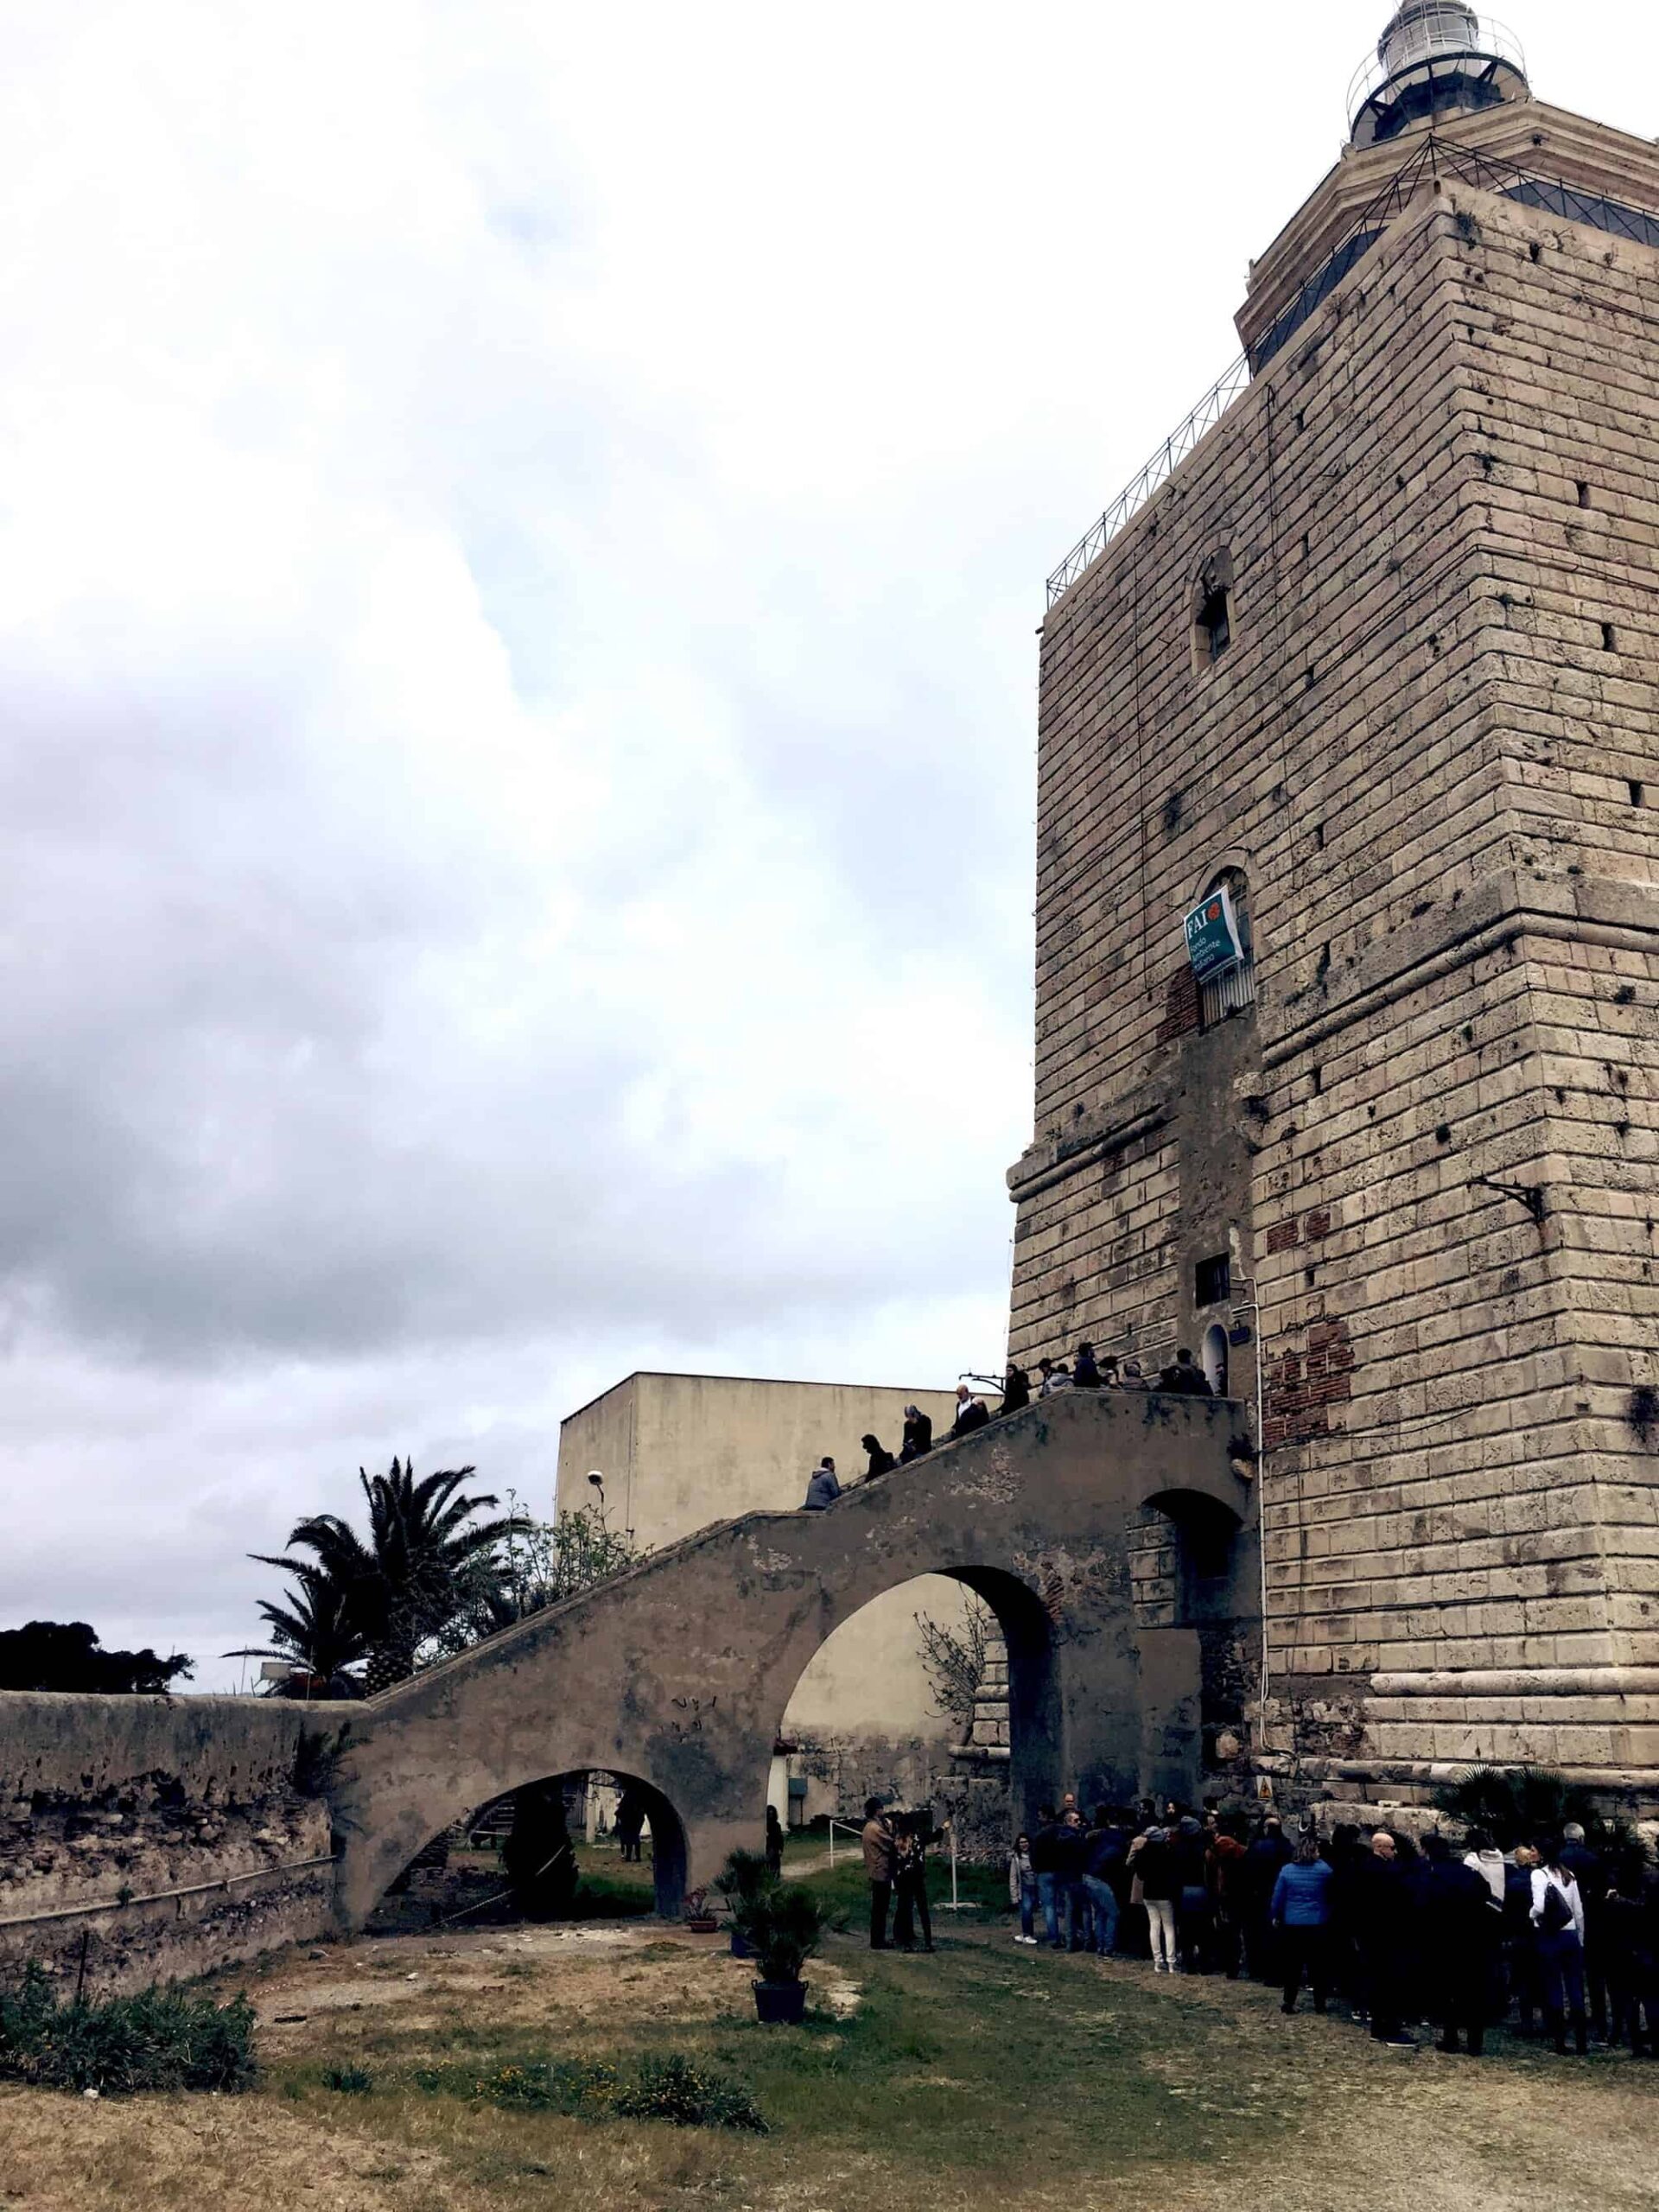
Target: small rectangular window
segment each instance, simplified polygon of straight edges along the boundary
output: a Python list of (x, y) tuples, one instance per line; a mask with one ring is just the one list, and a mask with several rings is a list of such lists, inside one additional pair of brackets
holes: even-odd
[(1230, 612), (1226, 589), (1218, 589), (1208, 594), (1203, 601), (1198, 616), (1198, 626), (1202, 649), (1205, 658), (1211, 663), (1218, 660), (1230, 642)]
[(1230, 1298), (1230, 1255), (1225, 1253), (1198, 1262), (1195, 1272), (1195, 1294), (1197, 1305), (1201, 1307), (1224, 1303)]

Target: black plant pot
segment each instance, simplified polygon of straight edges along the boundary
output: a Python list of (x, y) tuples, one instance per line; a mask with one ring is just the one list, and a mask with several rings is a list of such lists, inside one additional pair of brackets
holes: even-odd
[(759, 2019), (764, 2024), (799, 2024), (804, 2019), (807, 1987), (804, 1980), (778, 1982), (757, 1980), (753, 1985)]

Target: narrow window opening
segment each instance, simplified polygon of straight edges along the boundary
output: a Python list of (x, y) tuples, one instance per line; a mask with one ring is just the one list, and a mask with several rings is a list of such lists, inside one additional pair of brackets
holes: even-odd
[(1310, 1071), (1313, 1092), (1314, 1096), (1322, 1095), (1323, 1085), (1322, 1071), (1316, 1064)]
[(1614, 625), (1609, 622), (1605, 621), (1600, 625), (1603, 649), (1610, 652), (1616, 650), (1616, 633)]
[(1201, 674), (1221, 659), (1233, 641), (1235, 625), (1232, 601), (1234, 581), (1230, 554), (1224, 548), (1204, 563), (1195, 583), (1191, 601), (1192, 650), (1194, 674)]
[(1226, 1330), (1218, 1323), (1211, 1325), (1205, 1332), (1203, 1349), (1203, 1363), (1206, 1379), (1214, 1395), (1224, 1399), (1228, 1396), (1228, 1338)]
[(1312, 1288), (1316, 1286), (1316, 1269), (1312, 1267), (1308, 1267), (1304, 1269), (1304, 1282), (1306, 1287)]
[(1311, 557), (1311, 533), (1304, 532), (1301, 538), (1301, 551), (1303, 559), (1306, 560)]
[(1200, 649), (1203, 658), (1211, 664), (1219, 659), (1230, 643), (1231, 631), (1230, 596), (1224, 588), (1213, 591), (1201, 603), (1198, 620), (1200, 635)]
[(1313, 824), (1313, 833), (1316, 849), (1320, 850), (1325, 849), (1325, 825), (1320, 822)]
[(1588, 509), (1592, 506), (1591, 487), (1587, 481), (1580, 480), (1576, 484), (1577, 501), (1580, 509)]
[(1529, 258), (1535, 264), (1541, 261), (1542, 249), (1540, 243), (1534, 241), (1529, 245)]
[(1644, 785), (1640, 779), (1630, 779), (1628, 785), (1630, 804), (1634, 806), (1641, 806), (1644, 804)]
[(1306, 428), (1306, 412), (1302, 410), (1298, 410), (1295, 414), (1294, 421), (1295, 429), (1300, 433)]
[(1230, 1253), (1224, 1253), (1198, 1261), (1195, 1269), (1195, 1302), (1200, 1308), (1226, 1302), (1231, 1296)]

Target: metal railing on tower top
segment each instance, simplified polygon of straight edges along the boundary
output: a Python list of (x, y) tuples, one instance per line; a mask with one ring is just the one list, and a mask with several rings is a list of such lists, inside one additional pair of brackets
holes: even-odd
[(1345, 111), (1351, 120), (1365, 102), (1394, 80), (1413, 70), (1452, 63), (1493, 62), (1507, 66), (1524, 79), (1526, 73), (1525, 55), (1518, 37), (1506, 25), (1488, 16), (1478, 15), (1458, 0), (1440, 0), (1440, 4), (1424, 7), (1412, 22), (1400, 27), (1392, 41), (1387, 36), (1366, 54), (1350, 83)]
[(1659, 249), (1659, 217), (1471, 148), (1444, 141), (1430, 133), (1353, 220), (1325, 264), (1302, 287), (1251, 352), (1238, 356), (1047, 578), (1047, 604), (1052, 607), (1083, 575), (1130, 518), (1146, 504), (1366, 251), (1427, 178), (1452, 178), (1635, 243)]

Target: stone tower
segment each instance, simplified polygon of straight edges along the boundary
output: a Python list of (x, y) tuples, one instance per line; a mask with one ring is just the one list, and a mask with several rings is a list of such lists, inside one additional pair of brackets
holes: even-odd
[[(1236, 1748), (1286, 1796), (1408, 1801), (1465, 1762), (1541, 1762), (1625, 1802), (1659, 1807), (1659, 151), (1532, 98), (1519, 57), (1455, 0), (1414, 0), (1394, 16), (1353, 98), (1351, 143), (1253, 269), (1238, 321), (1246, 356), (1173, 443), (1052, 578), (1041, 645), (1035, 1141), (1009, 1174), (1018, 1213), (1011, 1351), (1026, 1360), (1079, 1341), (1161, 1365), (1179, 1343), (1198, 1351), (1258, 1443), (1266, 1647), (1233, 1652), (1249, 1681)], [(1168, 1522), (1149, 1514), (1140, 1600), (1170, 1619), (1194, 1583)]]

